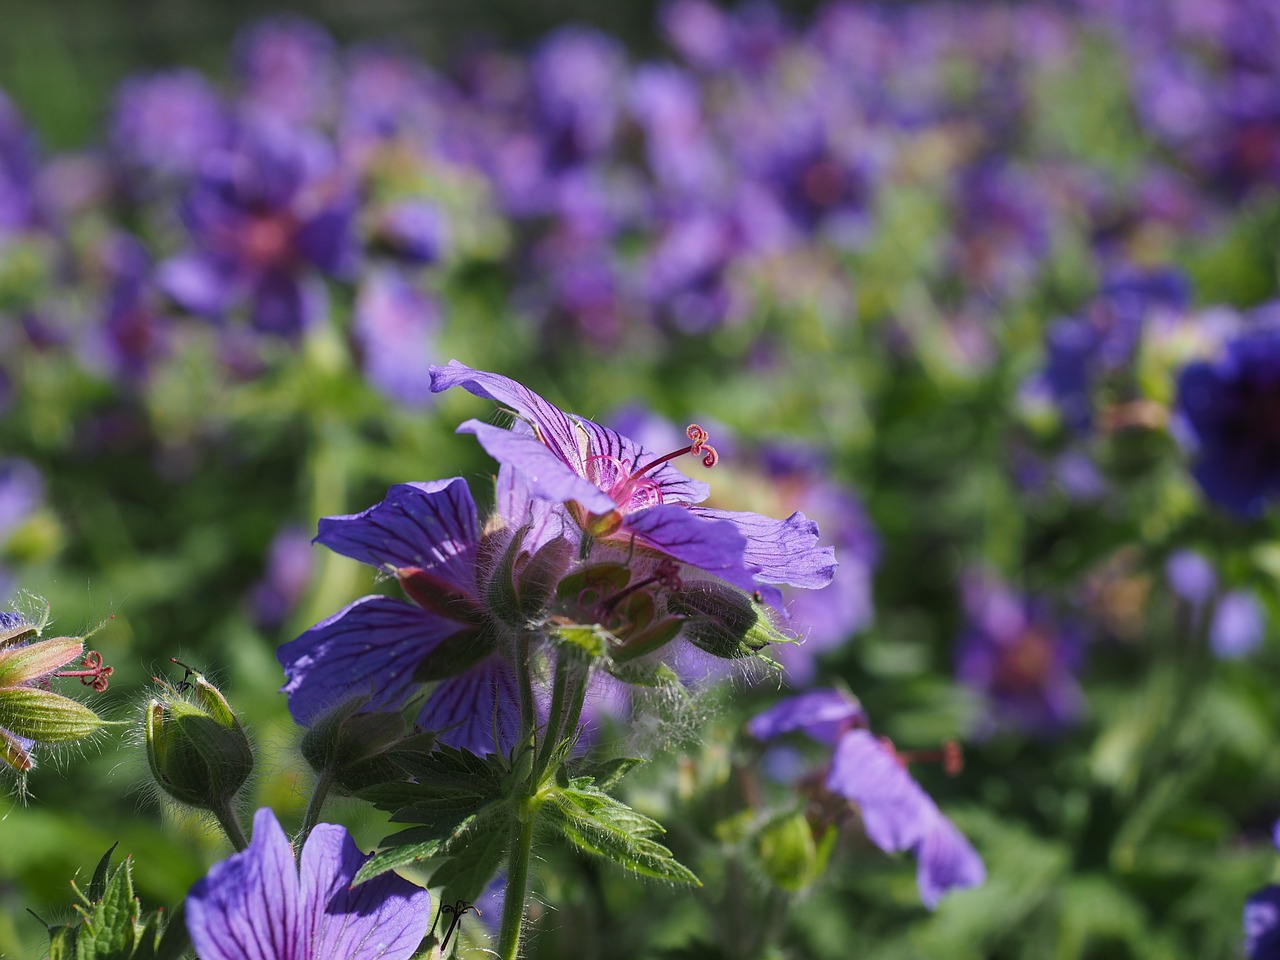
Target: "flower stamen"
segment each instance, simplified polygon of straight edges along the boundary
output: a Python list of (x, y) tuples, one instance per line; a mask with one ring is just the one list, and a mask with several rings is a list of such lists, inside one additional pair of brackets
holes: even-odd
[(104, 692), (108, 687), (110, 678), (114, 672), (114, 668), (110, 666), (105, 666), (102, 655), (96, 651), (90, 651), (84, 655), (82, 662), (83, 670), (59, 671), (52, 675), (62, 678), (78, 677), (83, 685), (92, 687), (95, 692)]

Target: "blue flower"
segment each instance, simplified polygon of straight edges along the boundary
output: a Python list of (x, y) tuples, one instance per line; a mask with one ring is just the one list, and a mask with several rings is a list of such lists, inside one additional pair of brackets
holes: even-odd
[(366, 859), (342, 826), (319, 823), (308, 837), (297, 865), (290, 843), (272, 811), (262, 807), (255, 816), (252, 841), (246, 849), (215, 865), (192, 889), (186, 901), (186, 923), (193, 944), (202, 960), (410, 960), (426, 933), (430, 919), (430, 898), (428, 892), (390, 873), (354, 886), (354, 878)]

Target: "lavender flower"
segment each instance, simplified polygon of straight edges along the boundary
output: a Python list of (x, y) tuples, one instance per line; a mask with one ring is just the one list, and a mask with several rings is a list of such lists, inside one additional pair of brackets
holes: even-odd
[(336, 45), (324, 29), (317, 24), (300, 16), (286, 14), (259, 22), (237, 37), (234, 46), (234, 59), (245, 86), (244, 97), (246, 107), (256, 119), (293, 125), (317, 123), (327, 119), (335, 99), (337, 78)]
[(1084, 709), (1084, 699), (1076, 678), (1082, 657), (1082, 643), (1075, 633), (1052, 620), (1038, 603), (1017, 597), (1007, 586), (987, 576), (972, 576), (964, 586), (964, 604), (970, 620), (957, 651), (957, 675), (959, 680), (984, 696), (989, 710), (984, 723), (985, 729), (1008, 728), (1049, 736), (1075, 723)]
[(1249, 655), (1262, 644), (1265, 633), (1265, 622), (1262, 608), (1254, 593), (1238, 590), (1227, 593), (1220, 597), (1214, 610), (1209, 629), (1210, 646), (1215, 655), (1224, 659), (1238, 659)]
[(1230, 340), (1216, 360), (1190, 363), (1178, 377), (1176, 408), (1185, 427), (1185, 438), (1194, 459), (1191, 472), (1210, 501), (1242, 519), (1258, 517), (1280, 492), (1280, 436), (1274, 411), (1280, 410), (1280, 329), (1265, 327)]
[(278, 657), (285, 670), (289, 708), (296, 721), (308, 726), (326, 710), (354, 697), (366, 697), (365, 710), (399, 709), (427, 682), (440, 681), (417, 718), (421, 729), (440, 731), (440, 741), (480, 753), (511, 745), (518, 722), (514, 672), (502, 651), (481, 598), (485, 590), (477, 557), (482, 537), (474, 503), (464, 480), (457, 479), (395, 485), (382, 502), (356, 515), (322, 518), (316, 541), (343, 555), (393, 573), (412, 603), (377, 595), (363, 597), (279, 648)]
[(296, 866), (292, 847), (270, 808), (261, 808), (255, 816), (252, 842), (247, 848), (216, 865), (192, 889), (186, 901), (186, 921), (193, 945), (203, 960), (403, 960), (413, 957), (431, 921), (429, 893), (390, 873), (354, 886), (354, 879), (365, 859), (343, 827), (319, 823), (308, 837)]
[(199, 73), (183, 69), (130, 78), (116, 92), (111, 122), (111, 137), (114, 148), (126, 164), (147, 174), (166, 178), (186, 177), (195, 173), (204, 157), (211, 151), (225, 146), (230, 132), (228, 113), (216, 91)]
[(824, 789), (857, 807), (868, 839), (885, 852), (913, 851), (918, 861), (917, 881), (923, 903), (931, 910), (949, 890), (977, 886), (985, 882), (985, 869), (980, 856), (908, 773), (903, 758), (864, 728), (868, 719), (858, 703), (840, 691), (825, 688), (787, 699), (753, 718), (748, 725), (749, 734), (764, 741), (794, 731), (802, 732), (834, 750), (823, 780)]
[(440, 324), (439, 307), (431, 297), (413, 285), (402, 272), (389, 268), (372, 270), (363, 280), (356, 298), (352, 334), (362, 366), (369, 381), (386, 396), (409, 406), (423, 407), (431, 396), (430, 378), (434, 349), (434, 336)]
[(325, 293), (316, 271), (345, 278), (354, 270), (356, 253), (352, 229), (356, 200), (337, 168), (328, 144), (302, 133), (260, 126), (240, 128), (232, 148), (208, 156), (183, 206), (183, 218), (192, 242), (188, 250), (162, 264), (158, 279), (163, 289), (188, 311), (217, 320), (243, 303), (250, 306), (253, 325), (261, 331), (294, 337), (323, 314)]
[(774, 607), (782, 603), (776, 583), (815, 589), (829, 584), (836, 568), (832, 549), (817, 547), (817, 526), (798, 512), (782, 522), (751, 513), (732, 512), (696, 506), (709, 494), (706, 484), (691, 480), (668, 462), (687, 453), (701, 458), (706, 467), (719, 459), (700, 427), (689, 427), (690, 446), (664, 456), (656, 455), (618, 433), (594, 422), (566, 414), (521, 384), (500, 375), (472, 369), (454, 360), (448, 366), (432, 368), (432, 391), (437, 392), (456, 386), (509, 407), (519, 419), (510, 431), (475, 419), (463, 423), (458, 431), (473, 434), (492, 457), (526, 476), (532, 496), (566, 505), (583, 531), (599, 539), (634, 540), (682, 563), (702, 569), (742, 589), (761, 593)]

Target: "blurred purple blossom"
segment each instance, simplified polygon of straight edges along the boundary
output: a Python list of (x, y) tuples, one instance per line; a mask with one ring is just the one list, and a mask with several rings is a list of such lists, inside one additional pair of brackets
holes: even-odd
[(434, 337), (440, 325), (440, 308), (432, 297), (418, 288), (402, 272), (389, 268), (380, 268), (368, 272), (362, 282), (355, 303), (352, 332), (360, 362), (370, 383), (389, 397), (408, 406), (421, 407), (429, 401), (431, 394), (430, 370), (434, 359)]
[(188, 68), (127, 78), (116, 91), (111, 120), (111, 140), (114, 149), (127, 166), (160, 178), (185, 178), (195, 173), (208, 152), (225, 146), (231, 133), (230, 113), (217, 92), (199, 73)]
[(313, 549), (310, 535), (301, 526), (285, 526), (276, 533), (268, 551), (266, 571), (262, 579), (253, 589), (249, 597), (254, 621), (266, 630), (278, 627), (292, 615), (301, 601), (309, 584), (314, 566)]
[(282, 14), (258, 22), (238, 35), (234, 43), (234, 60), (243, 85), (243, 106), (254, 120), (293, 125), (315, 124), (329, 119), (337, 98), (337, 46), (327, 32), (315, 22), (293, 14)]
[(1245, 657), (1252, 653), (1262, 644), (1266, 630), (1263, 610), (1256, 596), (1250, 592), (1238, 590), (1223, 594), (1217, 602), (1209, 628), (1210, 646), (1216, 656), (1225, 659), (1237, 659)]
[(974, 574), (965, 579), (962, 598), (969, 622), (958, 643), (956, 658), (957, 678), (984, 698), (987, 710), (979, 732), (988, 734), (1000, 729), (1040, 736), (1054, 735), (1078, 722), (1086, 705), (1077, 677), (1083, 658), (1083, 639), (1070, 627), (1054, 620), (1042, 604), (1016, 595), (1008, 586), (988, 575)]

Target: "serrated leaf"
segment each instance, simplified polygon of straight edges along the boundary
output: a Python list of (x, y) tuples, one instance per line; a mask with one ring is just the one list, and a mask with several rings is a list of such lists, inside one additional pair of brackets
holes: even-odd
[(595, 788), (570, 787), (548, 791), (543, 808), (548, 823), (577, 849), (606, 859), (644, 876), (701, 887), (698, 877), (674, 858), (669, 850), (651, 838), (664, 832), (660, 824)]
[(76, 943), (76, 960), (127, 960), (132, 956), (138, 934), (139, 905), (133, 893), (131, 873), (131, 859), (127, 859), (112, 873), (102, 899), (95, 902), (91, 909), (79, 908), (85, 920)]
[(488, 842), (484, 839), (491, 833), (499, 833), (505, 837), (510, 821), (510, 805), (504, 801), (495, 801), (450, 823), (443, 820), (430, 824), (415, 827), (384, 839), (381, 850), (375, 854), (364, 864), (353, 882), (357, 884), (391, 870), (417, 862), (467, 852), (475, 842)]
[(179, 960), (191, 946), (185, 923), (185, 904), (180, 902), (171, 915), (166, 916), (162, 911), (157, 911), (150, 917), (139, 939), (139, 945), (132, 960)]
[(110, 860), (118, 845), (118, 840), (103, 855), (96, 867), (87, 895), (90, 902), (101, 900), (105, 892), (109, 874)]
[[(643, 758), (629, 757), (617, 757), (605, 760), (576, 765), (572, 772), (575, 780), (590, 780), (598, 790), (606, 791), (615, 785), (632, 770), (646, 762)], [(574, 786), (583, 786), (575, 781)]]
[(502, 829), (484, 833), (457, 854), (446, 859), (431, 875), (431, 886), (441, 887), (441, 903), (453, 903), (460, 900), (472, 902), (478, 899), (502, 865), (509, 839), (509, 822)]
[(76, 942), (78, 937), (79, 927), (65, 926), (64, 927), (51, 929), (50, 934), (50, 941), (48, 953), (48, 960), (73, 960), (76, 956)]

